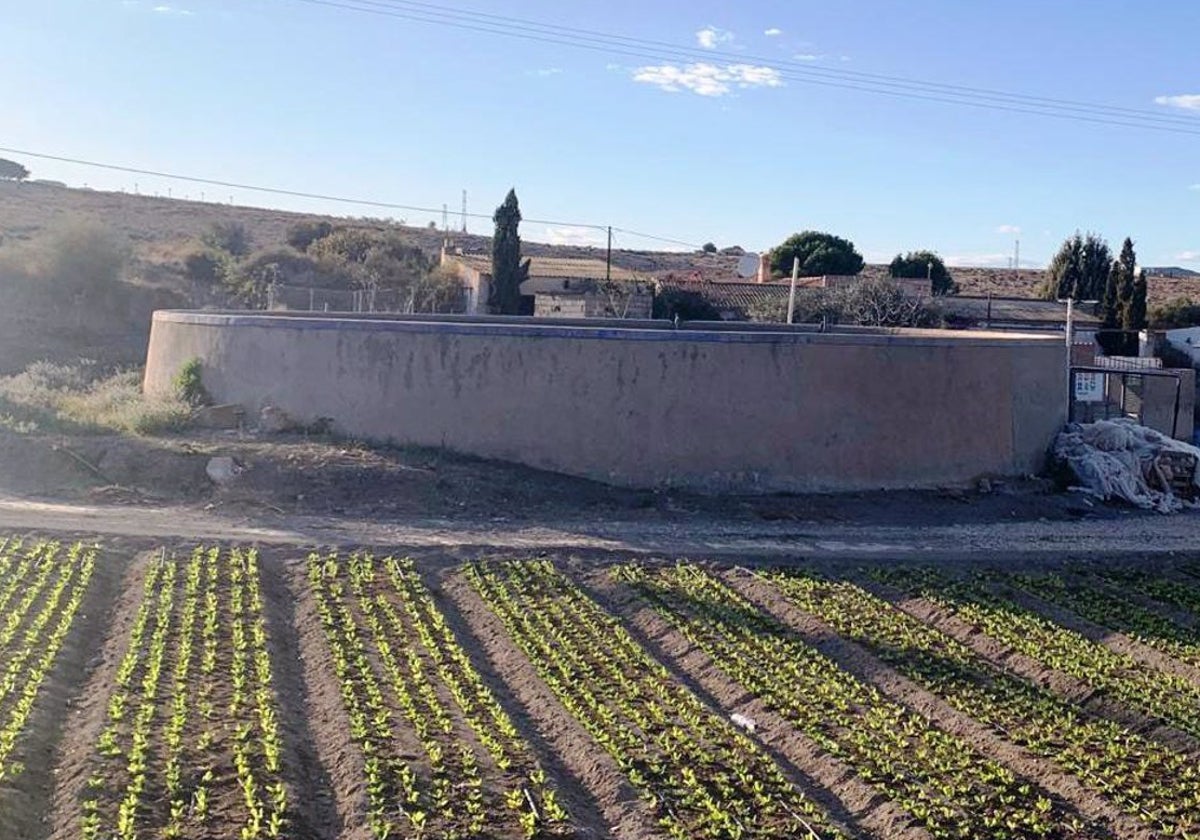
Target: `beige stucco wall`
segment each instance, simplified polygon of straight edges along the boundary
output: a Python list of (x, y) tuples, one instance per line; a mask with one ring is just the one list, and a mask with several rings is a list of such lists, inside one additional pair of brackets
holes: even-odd
[(1063, 347), (1057, 338), (927, 331), (904, 334), (815, 334), (798, 331), (679, 330), (479, 320), (346, 320), (252, 314), (160, 312), (155, 314), (144, 381), (148, 392), (164, 392), (184, 362), (200, 358), (205, 385), (217, 400), (243, 404), (252, 412), (269, 403), (300, 419), (331, 417), (342, 433), (371, 439), (434, 446), (632, 486), (682, 486), (705, 491), (818, 491), (959, 484), (986, 474), (1024, 474), (1040, 469), (1047, 447), (1065, 419), (1067, 390)]

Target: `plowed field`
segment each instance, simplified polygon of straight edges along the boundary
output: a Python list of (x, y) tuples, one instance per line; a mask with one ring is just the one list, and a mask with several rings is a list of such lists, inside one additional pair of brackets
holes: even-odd
[(0, 837), (35, 840), (169, 838), (652, 838), (1200, 838), (1200, 562), (1178, 557), (1151, 567), (1129, 563), (919, 564), (827, 560), (743, 566), (681, 561), (554, 557), (469, 560), (380, 552), (332, 553), (233, 545), (132, 547), (14, 536), (0, 542)]

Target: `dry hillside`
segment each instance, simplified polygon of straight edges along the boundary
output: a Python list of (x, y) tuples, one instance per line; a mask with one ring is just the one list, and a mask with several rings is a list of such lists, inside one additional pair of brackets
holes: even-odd
[[(192, 290), (184, 272), (183, 258), (197, 247), (197, 239), (216, 223), (238, 222), (246, 228), (255, 249), (273, 249), (284, 245), (289, 227), (301, 221), (328, 221), (336, 225), (399, 228), (410, 241), (432, 256), (442, 247), (443, 233), (427, 228), (403, 227), (388, 219), (338, 218), (222, 204), (69, 188), (45, 183), (0, 181), (0, 373), (11, 372), (41, 358), (63, 360), (85, 356), (112, 365), (139, 365), (148, 333), (150, 313), (157, 308), (193, 305)], [(98, 222), (130, 244), (131, 259), (124, 273), (126, 281), (98, 307), (40, 292), (32, 296), (4, 274), (4, 257), (38, 238), (39, 234), (75, 220)], [(623, 250), (614, 251), (614, 264), (624, 269), (674, 280), (701, 279), (715, 281), (736, 279), (736, 255)], [(1044, 272), (958, 267), (953, 273), (964, 295), (1035, 297)], [(1151, 304), (1182, 297), (1200, 299), (1200, 279), (1155, 278), (1151, 279)], [(525, 252), (532, 256), (604, 258), (603, 249), (525, 242)], [(483, 236), (454, 234), (454, 245), (467, 251), (486, 252), (490, 242)], [(884, 275), (885, 266), (868, 266), (868, 274)]]

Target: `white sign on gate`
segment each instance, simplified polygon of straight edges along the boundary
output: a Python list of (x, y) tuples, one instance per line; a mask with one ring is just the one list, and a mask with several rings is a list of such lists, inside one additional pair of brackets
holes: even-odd
[(1074, 377), (1074, 399), (1078, 402), (1084, 402), (1095, 403), (1104, 401), (1104, 383), (1105, 375), (1101, 373), (1089, 372), (1077, 372)]

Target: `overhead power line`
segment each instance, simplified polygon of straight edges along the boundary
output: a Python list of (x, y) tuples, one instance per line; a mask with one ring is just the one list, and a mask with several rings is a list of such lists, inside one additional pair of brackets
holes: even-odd
[[(431, 214), (436, 217), (443, 212), (444, 208), (434, 208), (375, 200), (354, 198), (248, 184), (100, 162), (15, 148), (0, 147), (0, 153), (65, 163), (87, 167), (193, 183), (268, 194), (410, 212)], [(523, 218), (524, 223), (576, 228), (606, 232), (610, 226), (590, 223), (529, 218)], [(621, 228), (622, 233), (644, 239), (678, 245), (699, 250), (699, 245), (676, 239)], [(492, 220), (492, 216), (487, 214), (463, 212), (467, 218)]]
[(801, 62), (730, 52), (684, 47), (663, 42), (537, 21), (459, 9), (410, 0), (294, 0), (306, 4), (533, 41), (655, 61), (756, 63), (771, 68), (785, 81), (996, 111), (1032, 115), (1086, 123), (1151, 130), (1187, 135), (1200, 135), (1200, 118), (1184, 114), (1168, 114), (1157, 111), (1017, 93), (986, 88), (936, 82), (836, 68), (817, 67)]

